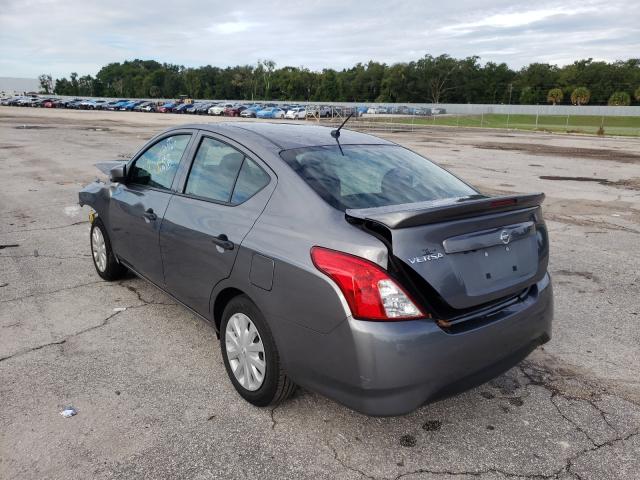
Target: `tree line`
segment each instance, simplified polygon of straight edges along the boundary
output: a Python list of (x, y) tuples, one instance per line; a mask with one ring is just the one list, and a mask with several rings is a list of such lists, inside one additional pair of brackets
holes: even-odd
[(544, 63), (532, 63), (518, 70), (511, 69), (506, 63), (481, 62), (478, 56), (457, 59), (447, 55), (425, 56), (415, 61), (390, 65), (373, 61), (340, 70), (332, 69), (313, 71), (303, 67), (278, 67), (273, 60), (259, 60), (256, 64), (221, 68), (210, 65), (194, 68), (148, 60), (135, 59), (106, 65), (94, 76), (71, 73), (69, 78), (52, 79), (51, 75), (40, 75), (42, 93), (77, 96), (152, 98), (175, 98), (181, 94), (193, 98), (253, 100), (281, 100), (347, 102), (416, 103), (563, 104), (627, 105), (640, 102), (640, 58), (611, 62), (580, 60), (562, 67)]

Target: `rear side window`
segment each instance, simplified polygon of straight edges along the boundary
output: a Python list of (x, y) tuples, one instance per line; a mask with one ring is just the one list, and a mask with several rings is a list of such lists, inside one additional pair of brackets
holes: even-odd
[(242, 203), (254, 195), (268, 184), (270, 180), (269, 175), (260, 167), (256, 163), (246, 157), (241, 169), (233, 192), (231, 203), (236, 204)]
[(300, 176), (309, 185), (327, 202), (336, 208), (343, 210), (351, 208), (367, 208), (471, 196), (479, 193), (450, 173), (417, 154), (399, 146), (389, 145), (342, 145), (342, 153), (337, 145), (328, 146), (294, 149), (281, 152), (282, 157)]
[(186, 184), (185, 193), (225, 203), (230, 201), (232, 190), (244, 159), (244, 155), (228, 145), (213, 139), (204, 137), (201, 143), (195, 158)]
[(166, 189), (170, 188), (182, 156), (189, 142), (191, 135), (187, 134), (181, 134), (168, 137), (156, 143), (146, 150), (135, 162), (132, 168), (129, 181), (133, 183), (157, 188)]
[(269, 183), (270, 177), (253, 161), (247, 158), (243, 154), (227, 144), (211, 138), (205, 137), (200, 144), (188, 177), (184, 193), (207, 199), (236, 205), (245, 201), (256, 193)]

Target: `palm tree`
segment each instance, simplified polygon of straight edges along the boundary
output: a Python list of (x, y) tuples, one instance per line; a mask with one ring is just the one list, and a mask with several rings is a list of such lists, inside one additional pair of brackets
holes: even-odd
[(585, 87), (578, 87), (571, 93), (571, 101), (573, 105), (584, 105), (588, 103), (590, 99), (590, 91)]
[(548, 103), (552, 103), (554, 106), (558, 103), (561, 103), (563, 99), (563, 93), (561, 89), (559, 88), (554, 88), (550, 90), (549, 90), (547, 98)]
[(617, 91), (613, 93), (608, 101), (608, 105), (613, 106), (626, 106), (630, 105), (631, 101), (630, 95), (626, 92)]

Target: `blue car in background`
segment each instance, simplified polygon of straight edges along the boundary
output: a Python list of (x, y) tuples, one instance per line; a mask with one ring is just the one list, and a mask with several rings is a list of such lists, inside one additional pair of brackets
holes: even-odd
[(129, 102), (129, 100), (121, 100), (114, 102), (110, 102), (108, 105), (108, 109), (111, 110), (118, 110), (124, 106), (125, 104)]
[(142, 101), (129, 101), (122, 106), (121, 105), (120, 110), (125, 111), (133, 111), (134, 108), (138, 105), (144, 102)]
[(168, 102), (162, 105), (163, 106), (158, 107), (157, 111), (161, 113), (169, 113), (173, 111), (176, 107), (178, 103), (172, 102)]
[(176, 106), (173, 110), (174, 113), (185, 113), (185, 111), (194, 105), (190, 104), (183, 103)]
[(268, 119), (279, 119), (284, 118), (286, 112), (278, 107), (271, 107), (258, 111), (256, 115), (257, 118)]

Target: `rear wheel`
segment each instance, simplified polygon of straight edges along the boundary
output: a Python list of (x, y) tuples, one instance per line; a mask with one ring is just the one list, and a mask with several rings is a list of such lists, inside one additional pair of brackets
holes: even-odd
[(254, 405), (261, 407), (278, 404), (288, 398), (295, 391), (295, 386), (282, 369), (277, 349), (269, 327), (258, 307), (244, 294), (232, 299), (224, 310), (220, 331), (220, 340), (224, 364), (230, 379), (238, 393), (246, 400)]
[(127, 269), (117, 261), (111, 247), (110, 241), (103, 223), (100, 218), (96, 218), (92, 224), (90, 234), (90, 240), (92, 256), (94, 265), (99, 276), (105, 280), (112, 281), (120, 278), (125, 274)]

